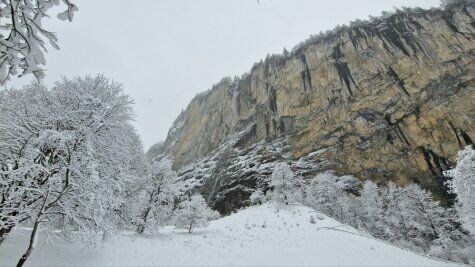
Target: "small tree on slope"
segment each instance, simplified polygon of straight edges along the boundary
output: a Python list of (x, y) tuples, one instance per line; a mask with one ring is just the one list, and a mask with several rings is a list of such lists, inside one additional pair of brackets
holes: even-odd
[(301, 201), (301, 192), (298, 187), (299, 181), (296, 179), (294, 174), (287, 163), (282, 162), (277, 164), (274, 168), (269, 185), (272, 189), (272, 191), (270, 195), (270, 199), (275, 201), (279, 204), (284, 204), (288, 205), (290, 201)]
[(384, 218), (383, 199), (379, 193), (380, 189), (375, 183), (369, 180), (366, 180), (360, 193), (360, 197), (357, 199), (359, 204), (358, 210), (360, 223), (362, 225), (370, 232), (377, 237), (383, 236), (383, 231), (386, 227), (385, 226)]
[(254, 205), (260, 205), (265, 202), (266, 198), (266, 197), (262, 189), (258, 188), (251, 194), (251, 195), (249, 198), (251, 204)]
[(345, 191), (349, 181), (354, 178), (347, 176), (338, 177), (332, 171), (328, 171), (319, 174), (314, 177), (305, 185), (303, 190), (304, 198), (304, 203), (328, 215), (340, 220), (344, 218), (344, 213), (348, 206), (348, 200)]
[(196, 227), (206, 227), (209, 223), (210, 220), (216, 219), (220, 217), (218, 212), (211, 210), (202, 196), (198, 194), (194, 194), (190, 199), (185, 200), (181, 202), (178, 209), (175, 214), (175, 225), (178, 227), (187, 229), (190, 234)]
[(141, 180), (138, 190), (138, 199), (135, 204), (139, 204), (136, 210), (138, 214), (136, 231), (139, 235), (143, 233), (150, 217), (154, 217), (156, 223), (160, 223), (166, 221), (171, 215), (172, 209), (173, 211), (174, 200), (178, 193), (179, 188), (175, 184), (177, 175), (172, 169), (172, 164), (170, 160), (164, 159), (157, 162), (153, 162), (149, 172), (144, 180)]

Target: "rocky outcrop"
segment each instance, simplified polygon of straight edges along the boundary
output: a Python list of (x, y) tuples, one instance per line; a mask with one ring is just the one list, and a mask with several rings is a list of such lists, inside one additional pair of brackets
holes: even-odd
[[(475, 140), (474, 120), (475, 114), (475, 54), (475, 5), (471, 0), (439, 10), (401, 12), (375, 22), (341, 29), (331, 34), (307, 42), (289, 55), (272, 56), (254, 66), (250, 72), (237, 79), (224, 79), (210, 90), (195, 97), (184, 112), (176, 119), (164, 145), (165, 154), (173, 156), (176, 169), (182, 169), (214, 153), (232, 136), (238, 138), (232, 143), (235, 150), (244, 151), (260, 142), (269, 143), (278, 139), (284, 140), (289, 152), (289, 160), (296, 161), (314, 151), (322, 151), (320, 161), (328, 162), (325, 166), (343, 174), (351, 174), (362, 179), (370, 179), (380, 182), (391, 180), (401, 185), (414, 181), (443, 197), (445, 193), (443, 171), (453, 166), (457, 151)], [(211, 175), (200, 186), (218, 179)], [(218, 190), (204, 190), (215, 198)], [(252, 188), (255, 182), (241, 186)]]

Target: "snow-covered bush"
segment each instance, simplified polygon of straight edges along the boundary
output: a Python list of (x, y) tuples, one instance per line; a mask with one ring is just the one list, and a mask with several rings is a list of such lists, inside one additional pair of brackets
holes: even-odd
[(448, 183), (449, 187), (456, 196), (458, 202), (456, 208), (460, 215), (465, 228), (475, 235), (475, 151), (472, 146), (466, 146), (463, 150), (459, 151), (457, 158), (457, 163), (456, 168), (445, 173), (453, 179)]
[(322, 212), (339, 219), (343, 216), (345, 208), (346, 199), (343, 199), (348, 195), (344, 192), (354, 178), (351, 176), (342, 176), (340, 177), (329, 171), (316, 175), (318, 176), (313, 177), (303, 189), (303, 202), (308, 205)]
[(200, 194), (196, 194), (185, 200), (180, 203), (178, 208), (175, 212), (174, 218), (175, 220), (175, 225), (178, 227), (187, 229), (190, 234), (196, 227), (206, 227), (209, 223), (209, 221), (216, 219), (220, 217), (219, 213), (211, 209), (207, 204), (204, 198)]
[(266, 197), (262, 189), (258, 188), (251, 194), (251, 195), (249, 199), (252, 205), (260, 205), (266, 201)]
[(311, 224), (315, 224), (316, 222), (315, 217), (312, 215), (310, 215), (309, 221)]
[(272, 191), (269, 195), (269, 199), (274, 201), (279, 204), (285, 204), (287, 205), (291, 202), (301, 202), (301, 190), (299, 187), (302, 183), (300, 178), (296, 177), (288, 164), (283, 162), (277, 164), (274, 168), (269, 185), (272, 189)]

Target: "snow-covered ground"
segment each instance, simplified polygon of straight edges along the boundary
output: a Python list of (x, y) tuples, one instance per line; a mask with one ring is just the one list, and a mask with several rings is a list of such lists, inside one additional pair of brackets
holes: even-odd
[[(248, 208), (230, 216), (214, 221), (205, 229), (199, 229), (192, 234), (170, 228), (163, 229), (159, 235), (142, 237), (125, 233), (114, 238), (108, 243), (98, 248), (85, 248), (79, 243), (67, 243), (59, 239), (49, 243), (40, 240), (39, 244), (26, 265), (32, 266), (115, 266), (200, 265), (225, 265), (294, 266), (298, 265), (353, 266), (452, 266), (457, 265), (428, 258), (373, 239), (349, 233), (358, 233), (353, 228), (342, 225), (334, 220), (316, 213), (312, 209), (301, 206), (291, 206), (278, 210), (274, 204), (267, 204)], [(26, 247), (28, 230), (16, 230), (4, 243), (0, 248), (0, 266), (13, 266)], [(310, 223), (310, 217), (313, 213), (315, 220), (315, 224)], [(348, 232), (333, 230), (340, 229)]]

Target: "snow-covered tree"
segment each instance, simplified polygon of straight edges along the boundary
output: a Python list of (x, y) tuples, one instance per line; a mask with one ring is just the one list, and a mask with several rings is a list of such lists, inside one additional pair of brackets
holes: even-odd
[(458, 216), (454, 209), (442, 207), (439, 202), (434, 200), (431, 193), (415, 184), (411, 184), (401, 188), (402, 192), (401, 205), (401, 216), (405, 219), (406, 229), (399, 229), (399, 231), (407, 230), (408, 234), (407, 239), (412, 245), (411, 248), (430, 253), (435, 256), (442, 257), (449, 260), (466, 262), (469, 258), (471, 253), (466, 249), (470, 247), (473, 248), (473, 240), (461, 229)]
[(459, 217), (455, 209), (451, 208), (447, 208), (441, 218), (439, 218), (438, 231), (438, 237), (430, 242), (430, 247), (428, 251), (430, 255), (456, 262), (462, 262), (466, 263), (475, 262), (475, 256), (472, 251), (475, 251), (475, 242), (474, 238), (466, 233), (460, 226)]
[(116, 209), (116, 213), (119, 218), (119, 223), (118, 227), (121, 229), (130, 229), (132, 223), (137, 217), (137, 206), (131, 205), (134, 200), (138, 199), (137, 192), (141, 181), (146, 178), (150, 170), (150, 166), (146, 158), (141, 139), (134, 128), (131, 125), (126, 133), (126, 137), (122, 145), (127, 152), (127, 160), (128, 158), (127, 166), (129, 166), (127, 170), (127, 175), (123, 182), (124, 186), (122, 192), (123, 197), (121, 205)]
[(437, 201), (433, 200), (432, 194), (415, 184), (411, 184), (404, 187), (397, 187), (395, 184), (390, 182), (387, 186), (379, 187), (374, 183), (370, 181), (366, 181), (357, 199), (358, 203), (356, 210), (358, 217), (357, 223), (349, 223), (370, 233), (376, 237), (424, 252), (428, 251), (435, 240), (444, 237), (456, 235), (457, 228), (455, 224), (454, 216), (449, 209), (442, 208)]
[(252, 205), (260, 205), (265, 202), (266, 198), (266, 197), (262, 189), (258, 188), (251, 194), (251, 195), (249, 199)]
[(143, 147), (142, 141), (140, 137), (134, 128), (131, 126), (127, 133), (129, 133), (126, 139), (126, 143), (123, 144), (129, 152), (128, 158), (130, 167), (129, 172), (136, 177), (142, 177), (147, 173), (148, 167), (146, 156)]
[[(458, 215), (453, 209), (442, 207), (439, 202), (434, 200), (432, 194), (415, 184), (410, 184), (404, 187), (400, 187), (391, 182), (384, 186), (379, 186), (372, 181), (366, 180), (358, 191), (359, 183), (353, 176), (338, 176), (331, 172), (324, 172), (307, 181), (303, 188), (303, 202), (321, 212), (361, 230), (375, 237), (380, 238), (405, 247), (446, 259), (461, 262), (470, 262), (471, 252), (475, 246), (474, 241), (460, 226)], [(459, 157), (467, 160), (460, 166), (468, 166), (468, 152)], [(461, 173), (472, 173), (467, 168)]]
[(32, 236), (28, 249), (17, 264), (22, 265), (31, 253), (40, 224), (47, 230), (61, 229), (61, 235), (86, 235), (86, 239), (93, 239), (98, 233), (107, 234), (115, 230), (116, 212), (122, 201), (123, 183), (129, 173), (130, 165), (128, 146), (124, 146), (130, 134), (130, 123), (133, 117), (132, 100), (124, 93), (120, 84), (111, 81), (101, 75), (94, 77), (77, 78), (73, 80), (65, 79), (58, 83), (50, 90), (36, 83), (19, 90), (5, 90), (0, 93), (1, 110), (0, 115), (0, 174), (1, 178), (0, 189), (0, 226), (3, 239), (18, 223), (25, 222), (33, 226)]
[(32, 73), (38, 80), (44, 77), (44, 69), (40, 66), (45, 64), (45, 58), (43, 53), (47, 51), (46, 44), (49, 43), (54, 49), (59, 49), (57, 37), (54, 33), (47, 30), (43, 27), (42, 23), (44, 19), (50, 17), (50, 9), (62, 3), (66, 6), (66, 10), (56, 15), (59, 20), (72, 20), (74, 14), (78, 9), (70, 0), (12, 0), (1, 2), (0, 15), (0, 26), (2, 30), (0, 34), (0, 84), (3, 84), (13, 75), (21, 76)]
[(175, 200), (179, 193), (179, 189), (177, 186), (177, 175), (172, 169), (172, 163), (169, 159), (164, 159), (157, 162), (152, 162), (149, 173), (146, 175), (146, 179), (142, 179), (138, 182), (140, 183), (136, 192), (138, 199), (134, 200), (136, 208), (134, 208), (137, 212), (136, 231), (139, 235), (143, 233), (147, 224), (150, 224), (148, 219), (153, 218), (152, 224), (158, 225), (170, 219), (174, 208)]
[(447, 221), (445, 216), (446, 210), (439, 205), (438, 201), (433, 200), (432, 194), (415, 184), (411, 184), (403, 188), (404, 197), (400, 200), (404, 201), (402, 204), (404, 208), (403, 212), (407, 222), (407, 226), (411, 229), (410, 233), (414, 242), (420, 247), (428, 249), (432, 240), (439, 238), (443, 227)]
[(288, 56), (290, 55), (289, 51), (284, 47), (283, 49), (283, 53), (282, 54), (287, 57)]
[(475, 235), (475, 151), (472, 146), (468, 146), (458, 152), (456, 168), (445, 173), (453, 179), (449, 182), (449, 186), (454, 194), (456, 194), (457, 202), (456, 208), (460, 215), (465, 228)]
[(381, 228), (384, 227), (384, 222), (382, 221), (383, 215), (383, 200), (379, 193), (379, 187), (373, 182), (367, 179), (363, 184), (358, 201), (359, 224), (365, 228), (368, 231), (372, 233), (376, 233), (377, 236), (381, 236), (382, 234)]
[(379, 216), (375, 216), (375, 218), (380, 225), (374, 229), (378, 234), (379, 237), (382, 237), (392, 242), (398, 242), (401, 240), (407, 240), (407, 235), (409, 230), (407, 224), (407, 219), (404, 215), (405, 208), (403, 205), (407, 199), (402, 188), (397, 186), (393, 182), (389, 182), (386, 187), (379, 187), (377, 197), (380, 204)]
[(163, 152), (164, 142), (160, 141), (151, 146), (146, 153), (146, 156), (149, 161), (152, 161), (159, 158), (162, 154)]
[(187, 229), (190, 234), (196, 227), (206, 227), (212, 219), (216, 219), (220, 217), (219, 213), (211, 209), (207, 204), (204, 198), (200, 194), (196, 194), (187, 199), (181, 202), (178, 209), (175, 213), (175, 225), (178, 227)]
[(344, 213), (346, 209), (346, 203), (348, 203), (347, 199), (345, 198), (347, 195), (345, 191), (354, 178), (351, 176), (343, 176), (339, 177), (329, 170), (328, 172), (321, 173), (312, 178), (303, 190), (304, 198), (304, 203), (327, 215), (335, 217), (338, 219), (343, 219)]
[(277, 164), (274, 168), (270, 181), (269, 185), (272, 189), (272, 192), (270, 194), (270, 199), (280, 204), (284, 204), (288, 205), (291, 201), (301, 201), (301, 191), (299, 187), (301, 184), (301, 180), (296, 177), (288, 164), (283, 162)]

